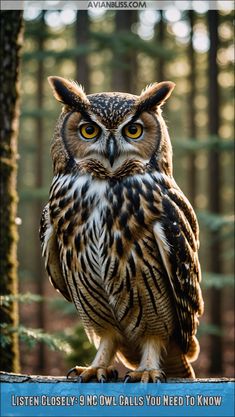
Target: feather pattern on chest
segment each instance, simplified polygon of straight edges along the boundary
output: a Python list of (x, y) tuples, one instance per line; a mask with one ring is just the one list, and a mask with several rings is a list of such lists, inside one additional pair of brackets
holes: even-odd
[[(172, 299), (168, 297), (169, 285), (169, 280), (165, 272), (154, 234), (154, 229), (169, 251), (165, 233), (164, 220), (168, 213), (163, 213), (163, 202), (168, 193), (166, 184), (176, 186), (173, 180), (158, 173), (147, 173), (133, 177), (127, 177), (122, 180), (112, 179), (108, 180), (92, 179), (91, 175), (82, 175), (79, 174), (56, 176), (52, 184), (50, 198), (50, 215), (53, 226), (56, 231), (60, 250), (60, 259), (71, 296), (86, 323), (86, 328), (95, 327), (98, 334), (101, 328), (109, 323), (133, 338), (137, 337), (139, 333), (156, 331), (166, 338), (172, 333), (174, 309)], [(175, 187), (175, 195), (178, 199), (178, 203), (182, 202), (182, 197)]]

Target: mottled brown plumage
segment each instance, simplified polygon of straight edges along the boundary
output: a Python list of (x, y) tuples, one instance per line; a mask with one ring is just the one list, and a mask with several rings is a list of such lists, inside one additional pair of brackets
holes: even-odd
[(87, 96), (79, 85), (57, 77), (50, 77), (49, 81), (53, 88), (55, 97), (65, 105), (56, 127), (52, 147), (52, 156), (55, 173), (50, 192), (50, 200), (43, 213), (41, 227), (41, 237), (43, 253), (47, 270), (53, 284), (66, 298), (75, 304), (88, 336), (98, 349), (97, 355), (89, 368), (74, 367), (75, 371), (86, 381), (95, 376), (99, 381), (114, 375), (112, 364), (116, 356), (132, 370), (126, 376), (131, 381), (160, 381), (164, 375), (178, 377), (193, 377), (194, 373), (190, 362), (196, 359), (199, 349), (196, 334), (198, 319), (204, 308), (200, 288), (200, 267), (198, 259), (198, 224), (192, 207), (175, 182), (172, 175), (172, 149), (166, 126), (161, 115), (161, 106), (174, 88), (174, 83), (164, 82), (150, 86), (139, 96), (121, 93), (101, 93)]

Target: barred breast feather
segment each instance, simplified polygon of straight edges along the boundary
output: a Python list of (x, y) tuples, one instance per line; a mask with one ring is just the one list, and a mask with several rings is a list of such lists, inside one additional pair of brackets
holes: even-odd
[[(47, 232), (42, 231), (42, 240), (47, 268), (49, 256), (54, 256), (57, 267), (49, 271), (53, 283), (65, 297), (73, 300), (79, 312), (87, 332), (92, 339), (94, 335), (101, 335), (109, 329), (115, 329), (122, 339), (128, 338), (129, 343), (142, 335), (155, 334), (166, 340), (175, 334), (184, 352), (187, 353), (197, 324), (197, 316), (202, 310), (199, 285), (200, 277), (200, 269), (197, 257), (198, 241), (198, 226), (191, 207), (173, 179), (158, 173), (148, 173), (106, 180), (95, 178), (88, 174), (82, 175), (78, 172), (72, 175), (57, 175), (52, 184), (49, 204), (46, 208), (47, 222), (43, 222), (42, 230), (47, 226)], [(176, 311), (178, 323), (174, 320)]]

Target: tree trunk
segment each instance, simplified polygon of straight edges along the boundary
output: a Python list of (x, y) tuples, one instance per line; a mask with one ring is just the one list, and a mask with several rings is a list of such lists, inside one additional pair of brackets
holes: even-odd
[[(217, 78), (218, 74), (217, 56), (218, 44), (218, 11), (214, 10), (210, 10), (208, 13), (208, 20), (210, 40), (209, 59), (209, 131), (210, 135), (218, 135), (219, 123), (219, 95)], [(215, 150), (211, 150), (209, 158), (209, 185), (210, 211), (213, 213), (220, 213), (220, 174), (219, 151)], [(223, 368), (222, 361), (222, 337), (219, 335), (212, 335), (211, 340), (210, 359), (211, 357), (210, 372), (213, 374), (220, 374)], [(210, 313), (211, 317), (211, 324), (212, 324), (221, 329), (222, 323), (221, 306), (222, 300), (222, 294), (221, 289), (213, 288), (210, 295), (211, 309)], [(214, 232), (211, 232), (211, 238), (210, 271), (218, 274), (221, 273), (221, 247), (218, 237), (218, 231)]]
[[(188, 102), (189, 108), (189, 126), (190, 136), (192, 140), (196, 140), (196, 135), (195, 112), (195, 107), (196, 85), (196, 66), (195, 53), (193, 45), (193, 34), (195, 17), (195, 13), (193, 10), (189, 10), (189, 18), (191, 31), (190, 33), (189, 56), (190, 73), (189, 78), (190, 87), (189, 100), (189, 104)], [(188, 181), (189, 188), (188, 193), (190, 201), (193, 207), (195, 206), (196, 188), (196, 177), (195, 158), (195, 154), (191, 152), (189, 163), (189, 183)]]
[[(88, 12), (84, 10), (77, 11), (75, 27), (75, 37), (77, 46), (80, 45), (84, 46), (88, 44), (89, 38), (89, 19)], [(91, 92), (90, 91), (90, 80), (89, 75), (90, 75), (88, 59), (87, 54), (83, 54), (76, 58), (76, 79), (84, 88), (87, 93)]]
[[(34, 227), (35, 245), (33, 271), (37, 287), (37, 293), (42, 297), (42, 301), (38, 303), (37, 320), (38, 327), (45, 330), (45, 324), (44, 303), (43, 298), (45, 294), (44, 283), (45, 273), (41, 253), (40, 243), (38, 234), (39, 224), (39, 220), (41, 216), (43, 205), (42, 200), (37, 199), (35, 203), (34, 217)], [(43, 186), (43, 154), (44, 132), (44, 121), (42, 117), (35, 118), (36, 126), (35, 135), (36, 143), (35, 166), (35, 185), (36, 189), (41, 189)], [(44, 60), (40, 59), (38, 60), (37, 77), (37, 108), (39, 112), (43, 109), (44, 91)], [(41, 11), (40, 28), (37, 39), (37, 48), (38, 52), (43, 52), (46, 34), (44, 17), (45, 11)], [(45, 344), (39, 342), (38, 351), (38, 371), (43, 373), (46, 366)]]
[[(165, 28), (163, 14), (163, 10), (160, 10), (160, 20), (158, 24), (156, 29), (158, 29), (158, 33), (157, 37), (158, 43), (164, 47), (165, 32)], [(157, 79), (156, 81), (160, 82), (164, 80), (165, 78), (164, 72), (165, 74), (164, 67), (164, 61), (163, 57), (159, 57), (158, 60)]]
[[(16, 221), (18, 200), (16, 188), (17, 172), (17, 143), (19, 111), (19, 80), (19, 53), (22, 40), (22, 12), (16, 11), (1, 12), (0, 20), (1, 32), (0, 73), (0, 78), (1, 92), (0, 97), (1, 115), (0, 136), (1, 140), (0, 147), (0, 166), (1, 188), (0, 192), (1, 196), (0, 219), (1, 242), (0, 249), (1, 286), (0, 289), (2, 295), (16, 295), (18, 290), (17, 271), (17, 243), (18, 237)], [(6, 342), (4, 350), (1, 354), (1, 369), (6, 371), (19, 370), (19, 357), (18, 338), (16, 332), (11, 332)], [(2, 323), (10, 327), (16, 328), (18, 324), (18, 307), (16, 301), (10, 303), (8, 307), (1, 306), (0, 310)]]
[[(112, 71), (112, 89), (115, 91), (136, 93), (136, 88), (137, 88), (135, 80), (137, 79), (137, 70), (136, 51), (130, 46), (127, 50), (127, 47), (123, 45), (121, 49), (119, 43), (118, 46), (114, 52), (114, 67)], [(129, 34), (131, 25), (137, 20), (137, 12), (133, 10), (129, 11), (116, 11), (115, 16), (115, 25), (116, 27), (115, 32), (117, 35), (124, 34)]]

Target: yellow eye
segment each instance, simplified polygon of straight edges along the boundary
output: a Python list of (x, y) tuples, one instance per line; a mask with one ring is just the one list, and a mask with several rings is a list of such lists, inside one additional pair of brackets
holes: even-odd
[(143, 126), (141, 124), (135, 123), (134, 123), (126, 125), (123, 129), (123, 132), (124, 136), (130, 139), (138, 139), (142, 134), (143, 130)]
[(91, 123), (86, 123), (80, 126), (80, 132), (82, 136), (86, 139), (93, 139), (98, 136), (99, 136), (100, 132), (100, 128), (98, 125)]

